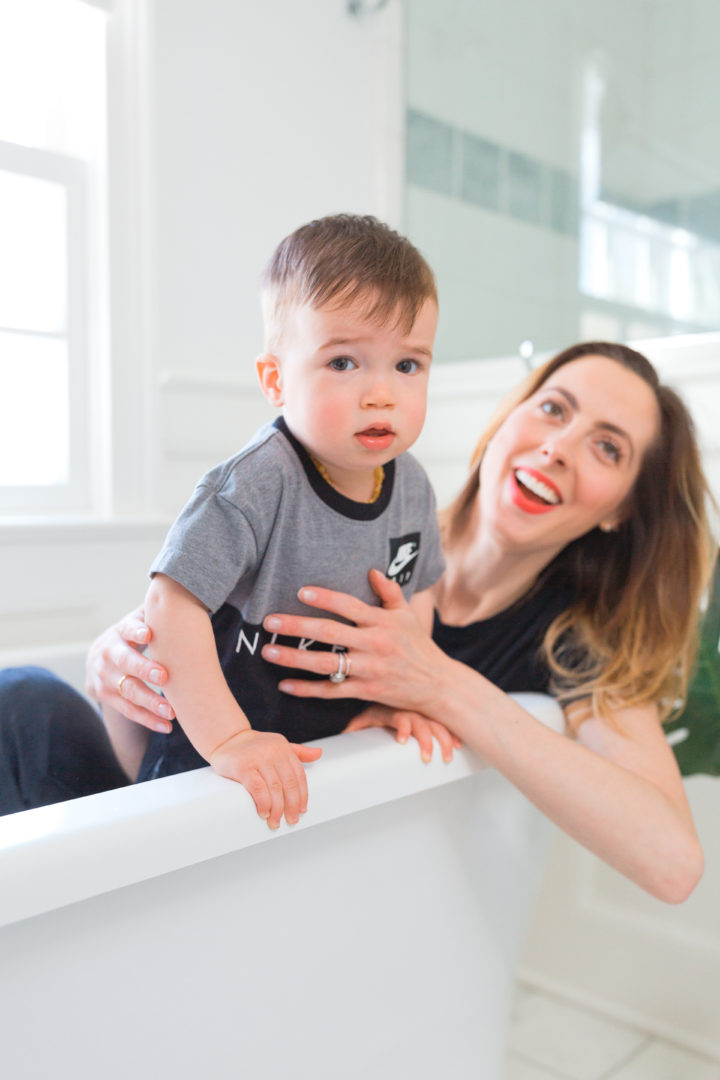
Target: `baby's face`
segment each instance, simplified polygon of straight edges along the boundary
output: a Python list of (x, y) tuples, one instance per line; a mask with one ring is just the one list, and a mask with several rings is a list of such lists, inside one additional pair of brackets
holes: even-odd
[(360, 500), (369, 497), (374, 470), (402, 453), (415, 442), (422, 428), (426, 410), (428, 377), (437, 322), (437, 305), (429, 299), (422, 307), (411, 329), (369, 321), (362, 305), (313, 308), (306, 305), (296, 306), (290, 313), (276, 354), (279, 392), (275, 404), (281, 404), (290, 430), (325, 467), (334, 485), (348, 497)]

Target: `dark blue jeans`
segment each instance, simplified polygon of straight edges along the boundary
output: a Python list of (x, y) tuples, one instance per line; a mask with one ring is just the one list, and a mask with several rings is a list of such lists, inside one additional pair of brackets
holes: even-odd
[(95, 709), (71, 687), (46, 670), (34, 666), (0, 670), (0, 814), (8, 814), (128, 785), (128, 780), (116, 758), (101, 720)]

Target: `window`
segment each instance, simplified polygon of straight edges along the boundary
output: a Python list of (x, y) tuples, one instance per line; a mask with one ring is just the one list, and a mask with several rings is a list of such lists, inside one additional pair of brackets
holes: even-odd
[(101, 456), (92, 441), (92, 416), (97, 412), (107, 359), (105, 148), (105, 57), (106, 13), (84, 0), (0, 0), (0, 512), (26, 514), (89, 511), (95, 482), (91, 461)]

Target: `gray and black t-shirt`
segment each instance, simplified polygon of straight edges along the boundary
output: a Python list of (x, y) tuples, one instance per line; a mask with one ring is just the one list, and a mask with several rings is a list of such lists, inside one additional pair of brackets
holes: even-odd
[[(431, 586), (444, 570), (433, 492), (423, 470), (408, 453), (387, 464), (381, 494), (374, 504), (358, 503), (343, 496), (324, 480), (282, 418), (261, 428), (244, 450), (206, 474), (173, 526), (149, 573), (164, 573), (188, 589), (210, 610), (219, 655), (227, 683), (255, 729), (281, 732), (292, 741), (302, 742), (340, 732), (367, 703), (352, 700), (331, 702), (290, 697), (276, 690), (278, 681), (290, 672), (263, 660), (260, 648), (274, 637), (262, 628), (263, 619), (272, 612), (319, 614), (298, 601), (297, 592), (302, 585), (316, 585), (347, 592), (369, 603), (379, 603), (367, 580), (373, 566), (400, 584), (406, 597)], [(153, 736), (140, 777), (163, 775), (204, 764), (176, 724), (172, 736)], [(308, 641), (300, 641), (301, 648), (327, 648)], [(174, 766), (184, 754), (195, 763)], [(297, 640), (279, 642), (297, 645)]]

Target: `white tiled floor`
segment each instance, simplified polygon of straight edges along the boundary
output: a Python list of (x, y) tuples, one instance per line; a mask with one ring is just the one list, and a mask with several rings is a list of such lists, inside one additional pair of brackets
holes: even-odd
[(613, 1021), (559, 998), (525, 987), (519, 987), (512, 1022), (509, 1051), (504, 1080), (720, 1080), (720, 1062), (700, 1056), (634, 1028)]

